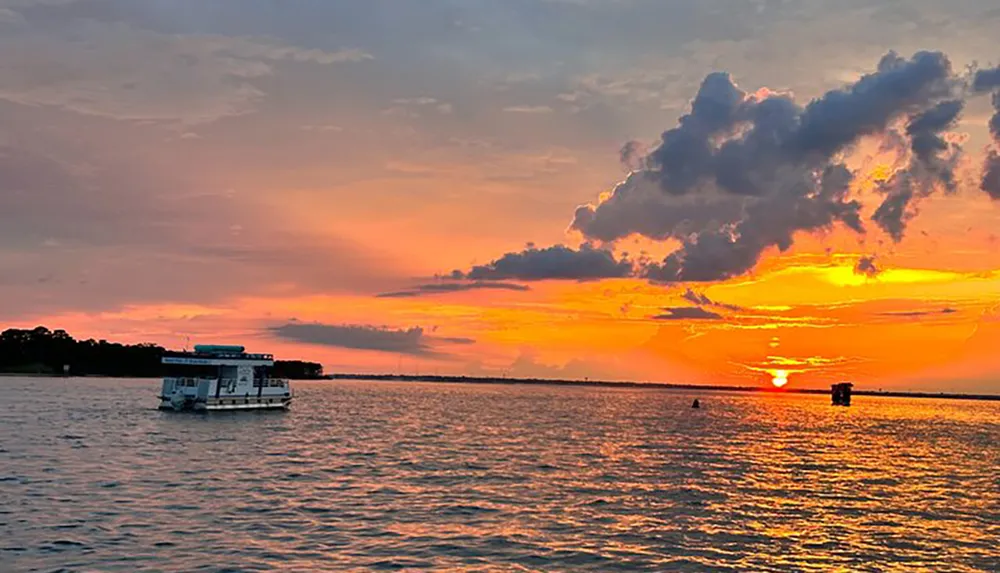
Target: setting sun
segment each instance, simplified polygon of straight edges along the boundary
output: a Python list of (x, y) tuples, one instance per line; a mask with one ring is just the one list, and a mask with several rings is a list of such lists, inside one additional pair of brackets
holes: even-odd
[(777, 370), (772, 373), (773, 374), (772, 383), (775, 387), (780, 388), (784, 386), (788, 383), (788, 372), (785, 370)]

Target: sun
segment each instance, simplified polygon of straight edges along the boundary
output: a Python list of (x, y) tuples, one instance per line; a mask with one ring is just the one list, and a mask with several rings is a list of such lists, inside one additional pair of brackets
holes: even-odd
[(785, 370), (776, 370), (772, 372), (773, 377), (772, 379), (772, 383), (775, 387), (780, 388), (784, 386), (788, 383), (788, 372)]

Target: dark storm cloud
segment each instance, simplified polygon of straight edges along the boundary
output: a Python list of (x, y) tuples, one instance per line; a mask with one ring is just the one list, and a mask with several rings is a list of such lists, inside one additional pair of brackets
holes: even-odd
[(962, 100), (950, 100), (939, 103), (935, 106), (916, 115), (910, 121), (906, 130), (912, 141), (912, 147), (918, 158), (923, 161), (927, 161), (939, 151), (945, 148), (945, 143), (940, 140), (940, 132), (952, 126), (965, 105)]
[(656, 320), (719, 320), (723, 317), (718, 314), (699, 307), (669, 307), (663, 309), (663, 313), (651, 317)]
[(621, 278), (631, 276), (633, 272), (633, 264), (626, 259), (618, 260), (612, 252), (585, 244), (578, 249), (558, 245), (541, 249), (529, 247), (519, 252), (508, 253), (488, 264), (475, 266), (466, 273), (459, 271), (452, 273), (452, 278), (466, 278), (472, 280), (516, 280), (533, 281), (551, 279), (562, 279), (583, 281), (607, 278)]
[(375, 295), (380, 298), (406, 298), (437, 294), (487, 289), (495, 290), (526, 291), (530, 290), (529, 286), (514, 283), (498, 282), (479, 282), (465, 283), (450, 282), (446, 283), (434, 283), (418, 285), (405, 290), (381, 293)]
[(674, 195), (663, 193), (656, 181), (650, 178), (643, 172), (633, 172), (621, 183), (615, 187), (609, 199), (598, 206), (584, 205), (577, 208), (571, 227), (591, 239), (609, 242), (624, 238), (634, 233), (656, 240), (662, 240), (671, 238), (682, 239), (691, 234), (733, 223), (739, 220), (749, 199), (709, 189), (701, 193)]
[[(683, 118), (679, 127), (665, 133), (661, 145), (649, 155), (647, 177), (655, 177), (669, 193), (709, 197), (725, 208), (699, 213), (690, 208), (681, 222), (666, 217), (662, 229), (650, 224), (628, 228), (616, 217), (601, 216), (606, 204), (617, 213), (624, 202), (616, 197), (595, 208), (578, 209), (574, 227), (583, 231), (602, 230), (597, 221), (614, 221), (613, 230), (602, 235), (627, 236), (627, 230), (642, 233), (654, 227), (660, 238), (672, 236), (683, 241), (682, 247), (660, 263), (647, 265), (642, 275), (658, 282), (721, 280), (752, 270), (765, 250), (771, 247), (790, 248), (794, 232), (824, 229), (838, 222), (857, 232), (865, 232), (860, 219), (860, 203), (846, 199), (852, 173), (834, 157), (863, 136), (884, 131), (891, 121), (909, 112), (918, 112), (953, 92), (954, 83), (948, 58), (938, 52), (919, 52), (907, 61), (891, 51), (880, 62), (877, 71), (865, 76), (847, 88), (831, 91), (801, 108), (784, 95), (748, 96), (733, 86), (727, 76), (710, 75), (695, 100), (692, 114)], [(917, 121), (913, 132), (922, 137), (921, 150), (928, 144), (934, 128), (952, 121), (953, 103)], [(878, 219), (889, 226), (904, 219), (889, 207), (905, 207), (904, 195), (891, 200)], [(713, 137), (729, 135), (723, 143), (714, 146)], [(739, 206), (739, 215), (733, 197), (747, 197)], [(745, 128), (740, 134), (732, 133), (737, 126)]]
[(941, 135), (955, 122), (963, 107), (962, 81), (954, 75), (948, 58), (942, 52), (920, 51), (908, 59), (890, 51), (879, 62), (876, 70), (841, 89), (831, 90), (801, 108), (789, 96), (765, 91), (749, 95), (736, 86), (728, 74), (718, 72), (707, 75), (693, 100), (690, 113), (681, 117), (676, 127), (663, 133), (659, 144), (642, 160), (630, 160), (641, 165), (600, 204), (578, 207), (571, 226), (590, 240), (614, 241), (636, 233), (655, 240), (677, 239), (682, 246), (660, 262), (642, 264), (636, 274), (656, 282), (716, 281), (751, 271), (768, 248), (789, 249), (797, 232), (815, 232), (840, 224), (860, 234), (865, 232), (859, 201), (849, 199), (849, 187), (854, 177), (840, 157), (864, 136), (887, 133), (897, 120), (909, 118), (905, 133), (895, 135), (909, 147), (912, 163), (882, 189), (886, 195), (873, 220), (896, 240), (902, 238), (915, 198), (928, 195), (938, 186), (954, 190), (954, 160), (960, 150)]
[(981, 189), (990, 195), (992, 199), (1000, 199), (1000, 148), (1000, 126), (1000, 67), (978, 70), (975, 75), (973, 82), (973, 90), (982, 93), (992, 91), (992, 102), (994, 113), (989, 122), (989, 130), (994, 140), (995, 148), (988, 152), (985, 160), (981, 185)]
[(866, 276), (870, 278), (876, 277), (881, 271), (877, 265), (874, 256), (863, 256), (858, 259), (853, 271), (857, 274)]
[(891, 179), (879, 187), (886, 197), (873, 215), (872, 220), (896, 242), (902, 241), (908, 221), (915, 215), (914, 204), (919, 198), (929, 196), (940, 184), (948, 193), (956, 191), (956, 180), (954, 172), (961, 148), (956, 144), (950, 143), (942, 137), (942, 132), (953, 127), (964, 106), (964, 100), (946, 100), (912, 116), (907, 124), (906, 133), (912, 153), (911, 161), (907, 168), (896, 172)]
[(1000, 88), (1000, 66), (995, 68), (983, 69), (977, 70), (974, 76), (972, 87), (975, 92), (988, 92)]
[(953, 191), (955, 184), (953, 170), (953, 165), (942, 164), (940, 153), (949, 150), (949, 145), (941, 136), (941, 132), (953, 126), (964, 106), (964, 102), (960, 100), (951, 100), (942, 102), (931, 108), (913, 117), (909, 123), (906, 130), (911, 139), (911, 147), (918, 162), (930, 170), (934, 176), (943, 182), (949, 191)]
[(994, 151), (990, 151), (985, 162), (981, 185), (982, 190), (988, 193), (994, 199), (1000, 199), (1000, 153)]
[(269, 332), (279, 338), (295, 342), (359, 350), (368, 350), (410, 355), (430, 355), (435, 354), (429, 344), (428, 338), (421, 327), (397, 330), (364, 325), (331, 325), (293, 322), (268, 328)]
[[(994, 149), (989, 152), (985, 165), (981, 188), (989, 194), (994, 199), (1000, 199), (1000, 150)], [(995, 112), (990, 121), (990, 131), (993, 136), (996, 147), (1000, 147), (1000, 88), (993, 93), (992, 101)]]
[(832, 90), (809, 104), (802, 114), (792, 149), (806, 153), (818, 153), (826, 158), (854, 142), (861, 136), (873, 134), (884, 130), (890, 121), (904, 113), (916, 110), (939, 98), (947, 97), (955, 86), (949, 59), (942, 52), (922, 51), (907, 60), (890, 50), (880, 61), (876, 72), (866, 75), (846, 89)]
[(783, 190), (748, 205), (743, 221), (733, 225), (702, 231), (685, 240), (681, 248), (666, 257), (662, 263), (647, 264), (642, 270), (642, 276), (659, 283), (692, 281), (696, 282), (722, 280), (746, 273), (754, 267), (765, 249), (775, 246), (784, 251), (791, 246), (794, 232), (801, 230), (808, 231), (828, 227), (837, 220), (860, 233), (863, 229), (859, 218), (860, 203), (844, 200), (850, 178), (844, 166), (838, 165), (829, 168), (815, 180), (806, 179), (795, 183), (787, 181)]
[(901, 241), (905, 231), (906, 225), (913, 215), (908, 209), (915, 196), (912, 187), (912, 176), (905, 172), (896, 176), (884, 187), (887, 191), (887, 196), (872, 215), (872, 220), (896, 242)]
[(698, 184), (713, 168), (715, 156), (712, 138), (720, 133), (728, 132), (737, 120), (746, 95), (735, 86), (728, 73), (716, 72), (705, 77), (692, 104), (691, 113), (680, 118), (678, 127), (662, 133), (660, 145), (650, 153), (646, 160), (650, 168), (648, 174), (657, 180), (664, 191), (674, 194), (684, 194)]

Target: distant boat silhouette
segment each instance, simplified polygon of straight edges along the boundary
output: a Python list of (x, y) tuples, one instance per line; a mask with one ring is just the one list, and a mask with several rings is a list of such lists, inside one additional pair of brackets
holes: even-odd
[(694, 399), (693, 403), (691, 407), (694, 408), (700, 408), (700, 403), (698, 399)]

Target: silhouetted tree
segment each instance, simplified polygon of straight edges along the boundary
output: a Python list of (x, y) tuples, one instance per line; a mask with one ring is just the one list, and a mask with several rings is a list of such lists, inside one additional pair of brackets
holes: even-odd
[(279, 378), (304, 379), (318, 379), (323, 377), (323, 369), (321, 364), (296, 360), (284, 361), (276, 360), (271, 372), (271, 376)]
[[(152, 343), (129, 345), (93, 339), (77, 341), (64, 330), (50, 331), (47, 327), (39, 326), (31, 330), (9, 329), (0, 333), (0, 371), (24, 373), (62, 373), (64, 365), (69, 365), (71, 376), (94, 375), (124, 377), (158, 377), (163, 375), (164, 367), (161, 363), (164, 348)], [(321, 378), (323, 371), (322, 366), (316, 363), (297, 361), (276, 361), (271, 376), (291, 378)]]

